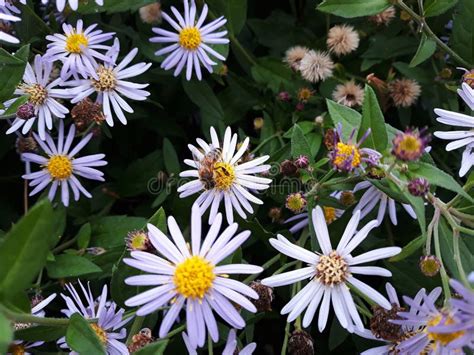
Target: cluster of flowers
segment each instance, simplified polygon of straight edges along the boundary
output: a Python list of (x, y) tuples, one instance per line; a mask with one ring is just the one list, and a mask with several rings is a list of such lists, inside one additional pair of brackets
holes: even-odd
[[(141, 271), (139, 275), (126, 278), (126, 285), (152, 287), (126, 301), (126, 307), (137, 307), (136, 316), (145, 316), (169, 306), (160, 326), (159, 338), (167, 336), (183, 308), (186, 313), (186, 331), (182, 336), (190, 354), (205, 344), (207, 332), (214, 343), (220, 339), (215, 313), (231, 327), (224, 354), (233, 354), (237, 346), (236, 329), (242, 329), (247, 324), (235, 305), (254, 313), (260, 293), (245, 284), (228, 276), (235, 274), (260, 274), (263, 267), (247, 264), (224, 264), (229, 257), (250, 238), (250, 230), (237, 233), (239, 226), (234, 220), (234, 210), (242, 219), (255, 212), (252, 204), (263, 204), (254, 192), (267, 190), (272, 180), (260, 175), (269, 172), (268, 156), (255, 157), (248, 151), (249, 137), (239, 144), (238, 135), (227, 128), (221, 141), (215, 129), (210, 128), (211, 143), (197, 138), (197, 146), (188, 145), (193, 158), (183, 161), (192, 169), (181, 172), (180, 177), (194, 178), (178, 189), (181, 198), (200, 193), (192, 208), (189, 244), (173, 216), (168, 218), (169, 237), (152, 224), (148, 224), (147, 231), (129, 236), (130, 257), (123, 260), (125, 264)], [(361, 265), (394, 256), (402, 250), (398, 247), (383, 247), (354, 256), (354, 251), (381, 222), (387, 211), (393, 224), (397, 223), (395, 201), (370, 182), (364, 181), (354, 187), (353, 192), (366, 188), (335, 248), (329, 239), (328, 224), (345, 211), (324, 209), (318, 205), (309, 212), (302, 193), (287, 197), (287, 207), (298, 214), (287, 222), (298, 221), (293, 233), (312, 223), (320, 251), (310, 251), (280, 235), (268, 241), (276, 250), (298, 262), (298, 269), (267, 277), (260, 282), (264, 287), (276, 287), (309, 281), (281, 310), (291, 323), (304, 312), (301, 325), (308, 328), (319, 309), (317, 324), (320, 331), (325, 330), (331, 306), (341, 326), (350, 332), (368, 334), (351, 292), (355, 289), (377, 304), (378, 315), (389, 313), (387, 326), (398, 325), (399, 338), (374, 335), (391, 343), (385, 348), (388, 354), (394, 349), (403, 353), (474, 347), (472, 317), (473, 293), (454, 280), (451, 285), (463, 298), (451, 301), (451, 308), (439, 310), (434, 304), (439, 295), (437, 289), (428, 294), (422, 289), (414, 299), (406, 299), (410, 312), (401, 309), (390, 288), (388, 300), (379, 292), (359, 279), (359, 275), (390, 277), (392, 273), (383, 267)], [(127, 121), (123, 112), (134, 112), (122, 96), (132, 100), (145, 100), (149, 93), (143, 90), (148, 84), (138, 84), (123, 80), (144, 73), (151, 64), (140, 63), (127, 67), (137, 54), (135, 48), (117, 64), (120, 47), (117, 38), (111, 46), (103, 43), (112, 39), (114, 34), (95, 30), (96, 24), (85, 28), (80, 19), (74, 27), (64, 23), (63, 33), (46, 37), (50, 42), (44, 56), (36, 55), (33, 66), (28, 63), (22, 83), (16, 91), (17, 96), (25, 96), (27, 101), (16, 109), (16, 117), (7, 133), (19, 132), (27, 134), (37, 122), (38, 132), (32, 135), (47, 157), (32, 153), (22, 154), (24, 162), (41, 164), (43, 170), (23, 175), (30, 180), (34, 195), (51, 184), (48, 196), (52, 200), (60, 187), (63, 205), (69, 205), (69, 188), (77, 201), (81, 193), (91, 197), (75, 175), (102, 181), (103, 173), (93, 167), (106, 165), (103, 153), (75, 158), (93, 136), (90, 132), (72, 149), (76, 128), (73, 124), (65, 136), (64, 120), (69, 110), (60, 100), (87, 105), (82, 101), (91, 95), (97, 95), (95, 104), (89, 103), (104, 121), (113, 126), (113, 112), (124, 125)], [(177, 22), (163, 12), (163, 17), (178, 33), (155, 28), (157, 35), (150, 41), (171, 44), (159, 50), (156, 55), (169, 54), (161, 66), (177, 75), (186, 67), (186, 79), (190, 79), (193, 72), (201, 79), (201, 65), (210, 72), (215, 64), (208, 55), (224, 60), (222, 56), (207, 44), (227, 44), (226, 31), (213, 32), (227, 22), (223, 17), (203, 26), (208, 10), (206, 4), (198, 17), (195, 2), (184, 1), (184, 17), (172, 7)], [(124, 326), (131, 318), (113, 302), (107, 300), (107, 286), (98, 299), (79, 282), (86, 304), (72, 286), (67, 286), (70, 296), (62, 295), (68, 308), (62, 312), (69, 318), (74, 312), (98, 321), (91, 326), (110, 354), (126, 354), (130, 350), (120, 340), (126, 337)], [(334, 171), (353, 174), (372, 174), (388, 170), (381, 153), (361, 146), (370, 130), (358, 142), (354, 141), (355, 132), (345, 141), (340, 124), (327, 142), (330, 162)], [(418, 160), (427, 148), (428, 139), (423, 131), (409, 130), (394, 137), (392, 154), (401, 161)], [(299, 63), (298, 70), (314, 82), (323, 79), (332, 73), (327, 54), (308, 51)], [(332, 30), (327, 46), (336, 55), (346, 54), (357, 48), (358, 38), (352, 28), (340, 26)], [(472, 132), (435, 133), (440, 138), (457, 140), (447, 149), (467, 146), (462, 170), (472, 166), (471, 147), (474, 143)], [(440, 122), (472, 127), (471, 117), (437, 109)], [(474, 106), (473, 90), (464, 85), (460, 94), (470, 107)], [(359, 228), (360, 221), (378, 204), (378, 217)], [(202, 237), (202, 216), (209, 209), (209, 231)], [(298, 157), (292, 164), (304, 170), (310, 165), (307, 157)], [(47, 131), (53, 129), (53, 118), (59, 118), (57, 143)], [(221, 232), (224, 217), (218, 212), (222, 201), (228, 226)], [(51, 296), (32, 310), (39, 312), (55, 296)], [(62, 64), (58, 77), (52, 72), (55, 61)], [(38, 345), (17, 341), (13, 346), (26, 348)], [(241, 353), (252, 353), (256, 344), (249, 344)], [(344, 192), (333, 192), (332, 198), (344, 199)], [(402, 206), (415, 219), (415, 213), (408, 204)], [(411, 190), (420, 193), (423, 184), (417, 183)], [(68, 348), (66, 339), (59, 339), (59, 346)], [(5, 107), (13, 107), (17, 99), (6, 102)]]

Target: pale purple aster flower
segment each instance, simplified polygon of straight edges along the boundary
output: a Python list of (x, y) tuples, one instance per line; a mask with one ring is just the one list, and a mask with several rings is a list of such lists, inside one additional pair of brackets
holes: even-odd
[(45, 143), (34, 133), (33, 134), (37, 142), (47, 156), (47, 157), (33, 153), (22, 153), (22, 160), (26, 162), (32, 162), (41, 165), (42, 170), (35, 172), (26, 174), (21, 177), (27, 180), (31, 180), (29, 185), (35, 188), (31, 191), (30, 196), (37, 194), (51, 184), (48, 195), (49, 200), (53, 200), (58, 189), (61, 188), (61, 201), (65, 206), (69, 206), (70, 194), (69, 189), (72, 190), (75, 201), (79, 199), (81, 193), (90, 199), (92, 196), (83, 186), (76, 176), (77, 175), (91, 180), (104, 181), (103, 173), (93, 167), (103, 166), (108, 163), (102, 159), (106, 156), (103, 154), (97, 154), (89, 155), (78, 158), (75, 157), (86, 145), (92, 137), (92, 133), (90, 133), (82, 139), (72, 150), (71, 147), (75, 134), (75, 126), (71, 124), (67, 137), (64, 136), (64, 123), (61, 121), (59, 126), (57, 144), (55, 144), (51, 136), (47, 133)]
[[(438, 309), (435, 304), (442, 291), (438, 288), (436, 292), (431, 292), (428, 296), (424, 290), (422, 290), (423, 303), (405, 296), (404, 300), (411, 310), (404, 312), (398, 312), (400, 319), (392, 320), (393, 323), (411, 327), (413, 335), (405, 340), (401, 341), (397, 346), (397, 350), (404, 354), (442, 354), (451, 355), (462, 353), (462, 348), (468, 344), (470, 339), (464, 336), (465, 333), (459, 330), (457, 325), (462, 322), (459, 318), (459, 312), (455, 309), (449, 308)], [(446, 332), (440, 332), (435, 328), (451, 325), (452, 327), (448, 334), (446, 327), (442, 330)]]
[(466, 287), (457, 280), (451, 279), (450, 284), (453, 289), (461, 298), (455, 297), (451, 298), (449, 301), (452, 308), (457, 310), (456, 317), (457, 315), (457, 323), (451, 324), (443, 324), (429, 328), (428, 330), (434, 332), (448, 335), (457, 334), (460, 336), (449, 344), (451, 348), (461, 348), (465, 346), (469, 347), (472, 350), (474, 350), (474, 291)]
[(368, 129), (358, 142), (353, 142), (356, 133), (356, 129), (353, 129), (349, 138), (345, 144), (342, 140), (343, 135), (342, 132), (342, 125), (340, 122), (336, 128), (336, 133), (334, 136), (334, 148), (329, 153), (329, 158), (334, 169), (338, 171), (347, 172), (351, 172), (357, 169), (364, 171), (365, 170), (362, 163), (366, 163), (372, 166), (377, 165), (382, 155), (374, 149), (368, 148), (360, 148), (361, 145), (371, 133), (371, 128)]
[[(379, 226), (382, 222), (388, 208), (388, 214), (393, 225), (397, 225), (398, 222), (395, 201), (368, 181), (364, 181), (357, 184), (356, 185), (353, 190), (354, 193), (360, 190), (367, 189), (362, 196), (355, 208), (353, 213), (360, 209), (362, 218), (366, 217), (379, 203), (377, 218), (378, 224)], [(416, 215), (411, 205), (402, 203), (401, 205), (405, 210), (413, 219), (417, 219)]]
[[(126, 329), (123, 327), (134, 317), (132, 316), (125, 318), (124, 315), (125, 309), (119, 308), (115, 302), (107, 300), (107, 285), (104, 285), (101, 295), (96, 300), (91, 291), (89, 282), (86, 289), (79, 280), (78, 283), (82, 291), (85, 302), (74, 287), (70, 284), (66, 284), (66, 288), (70, 295), (60, 294), (66, 303), (67, 308), (60, 311), (69, 318), (74, 314), (78, 313), (86, 319), (97, 319), (97, 323), (91, 323), (90, 325), (106, 349), (107, 354), (112, 355), (124, 355), (129, 354), (127, 346), (119, 340), (126, 338)], [(65, 336), (56, 342), (63, 349), (69, 349)], [(75, 352), (70, 352), (70, 354), (78, 354)]]
[(124, 283), (133, 286), (155, 286), (129, 299), (124, 303), (129, 307), (139, 307), (135, 313), (139, 316), (144, 316), (154, 312), (171, 301), (171, 307), (164, 317), (159, 330), (159, 338), (165, 337), (176, 320), (181, 310), (185, 307), (186, 315), (187, 332), (191, 349), (204, 346), (207, 330), (214, 343), (220, 339), (214, 312), (234, 328), (241, 329), (245, 326), (245, 321), (236, 309), (233, 302), (251, 312), (256, 312), (256, 308), (247, 297), (258, 299), (258, 294), (248, 286), (227, 276), (234, 274), (254, 274), (263, 271), (262, 267), (246, 264), (236, 264), (218, 265), (229, 256), (249, 238), (251, 231), (245, 231), (235, 235), (238, 228), (236, 223), (231, 224), (221, 234), (222, 214), (217, 214), (204, 240), (201, 235), (201, 212), (196, 205), (192, 209), (191, 224), (191, 236), (190, 247), (184, 238), (180, 228), (173, 217), (168, 217), (168, 227), (172, 240), (152, 224), (148, 224), (149, 237), (154, 247), (163, 257), (143, 251), (131, 251), (131, 258), (124, 258), (125, 264), (146, 272), (144, 274), (127, 278)]
[[(43, 141), (46, 136), (46, 129), (51, 130), (53, 126), (53, 117), (64, 118), (69, 111), (65, 106), (59, 103), (57, 99), (64, 99), (70, 97), (68, 90), (55, 88), (62, 83), (60, 78), (56, 79), (50, 82), (50, 78), (53, 64), (42, 56), (36, 54), (33, 66), (27, 63), (22, 82), (15, 91), (16, 96), (28, 95), (28, 103), (33, 106), (33, 116), (24, 117), (18, 114), (10, 127), (5, 134), (9, 134), (21, 129), (22, 134), (27, 134), (31, 129), (35, 122), (37, 122), (39, 136)], [(5, 106), (10, 106), (17, 98), (6, 101)]]
[[(398, 347), (401, 339), (392, 339), (390, 340), (375, 336), (370, 329), (362, 329), (364, 330), (354, 329), (356, 334), (367, 339), (381, 341), (387, 344), (369, 349), (361, 353), (361, 355), (382, 355), (405, 354), (409, 354), (400, 351)], [(399, 310), (401, 307), (396, 291), (391, 284), (387, 283), (386, 286), (386, 291), (393, 309)], [(400, 331), (400, 337), (403, 339), (408, 339), (417, 333), (418, 329), (411, 325), (402, 325)], [(426, 294), (425, 289), (421, 289), (414, 298), (412, 303), (421, 306), (422, 303)], [(441, 292), (441, 288), (437, 287), (431, 291), (427, 298), (436, 299)], [(412, 315), (416, 315), (417, 311), (414, 307), (408, 312)]]
[(205, 25), (203, 25), (208, 13), (208, 5), (204, 4), (201, 15), (197, 18), (197, 10), (194, 0), (184, 0), (184, 17), (179, 13), (175, 7), (170, 7), (177, 20), (173, 20), (168, 14), (162, 12), (163, 19), (167, 21), (177, 32), (172, 32), (159, 28), (153, 28), (153, 31), (159, 36), (150, 38), (150, 42), (161, 43), (166, 43), (170, 44), (154, 53), (159, 56), (168, 54), (167, 58), (162, 62), (161, 67), (166, 70), (174, 69), (174, 76), (178, 76), (186, 65), (186, 79), (191, 80), (193, 69), (198, 79), (202, 79), (201, 65), (211, 73), (213, 72), (213, 66), (218, 64), (212, 60), (210, 55), (224, 62), (225, 57), (210, 47), (216, 44), (226, 44), (230, 41), (226, 38), (222, 38), (228, 34), (226, 30), (215, 32), (228, 21), (222, 16)]
[[(12, 352), (15, 354), (23, 354), (27, 355), (31, 354), (28, 350), (42, 345), (43, 345), (45, 341), (26, 342), (22, 340), (14, 340), (10, 346), (9, 345), (8, 355)], [(44, 317), (45, 313), (44, 309), (47, 305), (53, 301), (57, 294), (53, 293), (45, 299), (35, 305), (31, 309), (31, 315), (38, 317)], [(19, 330), (28, 328), (34, 325), (33, 324), (15, 323), (14, 326), (15, 330)]]
[(98, 24), (94, 24), (84, 29), (82, 20), (78, 20), (75, 27), (69, 24), (62, 24), (64, 34), (57, 34), (45, 36), (47, 40), (52, 41), (47, 46), (47, 50), (45, 54), (45, 58), (52, 62), (57, 61), (61, 61), (63, 65), (61, 69), (60, 77), (65, 80), (73, 74), (76, 78), (79, 73), (84, 77), (91, 75), (98, 79), (95, 70), (98, 64), (96, 60), (107, 62), (111, 61), (109, 56), (101, 53), (101, 51), (106, 51), (110, 50), (110, 46), (104, 45), (102, 43), (111, 39), (115, 33), (105, 33), (101, 30), (95, 30)]
[(474, 272), (471, 272), (468, 276), (468, 278), (469, 282), (474, 283)]
[(254, 159), (242, 161), (249, 145), (248, 136), (238, 148), (237, 143), (238, 137), (236, 133), (232, 134), (231, 128), (227, 127), (224, 136), (222, 146), (215, 130), (212, 126), (210, 129), (211, 145), (199, 138), (196, 141), (199, 147), (189, 144), (188, 147), (193, 155), (193, 160), (185, 159), (184, 163), (194, 169), (180, 172), (180, 177), (190, 177), (195, 179), (180, 186), (177, 190), (182, 198), (204, 191), (196, 200), (195, 204), (204, 212), (210, 207), (209, 223), (212, 223), (218, 211), (221, 201), (224, 200), (227, 222), (232, 223), (234, 219), (233, 209), (243, 218), (247, 218), (244, 208), (248, 213), (253, 213), (254, 211), (249, 201), (258, 204), (263, 204), (263, 201), (253, 195), (249, 190), (255, 190), (260, 191), (268, 189), (272, 179), (256, 176), (255, 174), (266, 172), (270, 169), (270, 165), (260, 165), (269, 159), (268, 155)]
[[(21, 21), (21, 17), (15, 16), (20, 14), (20, 10), (9, 1), (5, 0), (0, 0), (0, 21), (9, 22), (14, 22)], [(1, 30), (0, 31), (0, 41), (4, 41), (10, 43), (16, 44), (20, 41), (15, 37)], [(21, 4), (26, 4), (26, 0), (20, 0)]]
[(94, 64), (94, 77), (86, 79), (74, 80), (63, 83), (67, 86), (71, 86), (70, 92), (73, 97), (71, 103), (76, 103), (95, 93), (98, 95), (96, 101), (102, 105), (106, 121), (109, 126), (114, 126), (113, 112), (122, 124), (127, 124), (127, 120), (123, 111), (130, 113), (135, 112), (132, 108), (121, 96), (134, 100), (142, 101), (146, 100), (150, 93), (142, 89), (146, 88), (149, 84), (140, 84), (131, 82), (123, 79), (125, 79), (141, 75), (150, 68), (151, 64), (142, 62), (126, 67), (135, 57), (139, 51), (136, 47), (132, 50), (116, 65), (117, 58), (120, 50), (120, 44), (118, 39), (115, 39), (113, 47), (107, 53), (111, 63)]
[[(236, 355), (234, 354), (243, 355), (252, 355), (255, 350), (257, 346), (256, 343), (253, 342), (247, 345), (239, 351), (237, 347), (238, 344), (236, 334), (236, 329), (231, 329), (228, 334), (228, 337), (222, 355)], [(187, 349), (189, 355), (197, 355), (196, 348), (193, 348), (190, 342), (188, 335), (184, 331), (182, 334), (183, 340)]]
[[(75, 11), (78, 9), (79, 0), (55, 0), (56, 6), (58, 11), (62, 11), (65, 9), (66, 3), (68, 3), (70, 8)], [(99, 6), (103, 6), (104, 2), (104, 0), (95, 0), (95, 3), (99, 5)], [(50, 1), (48, 0), (41, 0), (42, 4), (46, 4)]]
[(350, 254), (368, 235), (371, 230), (377, 226), (377, 221), (373, 220), (356, 232), (360, 219), (360, 211), (356, 212), (348, 223), (336, 249), (332, 247), (323, 211), (318, 205), (312, 212), (312, 221), (318, 242), (322, 253), (312, 252), (290, 242), (281, 235), (269, 240), (271, 245), (280, 252), (292, 258), (305, 262), (308, 266), (300, 269), (276, 275), (263, 279), (261, 283), (267, 286), (274, 287), (292, 284), (306, 279), (310, 281), (281, 309), (281, 314), (289, 314), (287, 321), (292, 322), (306, 309), (302, 323), (304, 327), (308, 327), (311, 323), (318, 307), (321, 303), (318, 320), (318, 326), (320, 333), (325, 329), (327, 322), (331, 303), (341, 326), (350, 332), (354, 332), (354, 325), (361, 331), (364, 327), (348, 286), (354, 287), (385, 309), (391, 309), (389, 301), (373, 288), (358, 279), (353, 275), (373, 275), (387, 277), (391, 277), (391, 272), (383, 268), (375, 266), (359, 266), (360, 264), (390, 257), (400, 253), (401, 247), (388, 247), (376, 249), (354, 257)]
[[(446, 145), (446, 150), (449, 151), (457, 149), (466, 146), (462, 159), (461, 167), (459, 173), (460, 177), (464, 176), (471, 168), (474, 160), (471, 153), (474, 143), (474, 117), (456, 112), (439, 109), (435, 109), (434, 111), (437, 115), (437, 121), (450, 126), (459, 126), (469, 128), (465, 130), (447, 131), (438, 131), (433, 133), (438, 138), (453, 141)], [(458, 93), (471, 110), (474, 110), (474, 90), (467, 84), (463, 82), (462, 89), (458, 89)]]
[[(308, 213), (306, 210), (305, 212), (297, 214), (291, 217), (284, 221), (284, 223), (290, 223), (297, 222), (289, 229), (290, 233), (294, 234), (305, 228), (309, 223), (309, 218)], [(332, 223), (335, 219), (340, 218), (344, 212), (344, 210), (331, 207), (327, 207), (323, 206), (324, 216), (325, 214), (326, 223), (328, 224)], [(341, 192), (339, 191), (334, 191), (330, 196), (334, 198), (339, 199)]]

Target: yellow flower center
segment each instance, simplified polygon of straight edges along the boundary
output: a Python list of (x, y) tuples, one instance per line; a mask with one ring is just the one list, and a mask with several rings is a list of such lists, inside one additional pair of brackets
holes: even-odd
[(94, 79), (91, 79), (94, 87), (97, 91), (108, 91), (112, 90), (116, 87), (116, 83), (117, 81), (115, 73), (114, 73), (112, 68), (107, 68), (102, 65), (101, 64), (97, 70), (97, 74), (99, 78), (98, 80)]
[(421, 142), (417, 137), (410, 135), (404, 135), (403, 139), (401, 141), (398, 146), (398, 150), (403, 151), (407, 153), (416, 153), (420, 151), (422, 143)]
[(342, 142), (338, 142), (335, 148), (336, 152), (335, 157), (333, 163), (336, 167), (343, 170), (347, 170), (348, 166), (355, 168), (359, 166), (361, 162), (361, 158), (359, 150), (355, 145), (347, 144)]
[(332, 251), (329, 255), (321, 255), (318, 263), (316, 266), (316, 279), (325, 285), (333, 286), (338, 284), (343, 283), (348, 275), (348, 267), (346, 262), (336, 251)]
[(286, 202), (286, 207), (291, 211), (295, 213), (301, 212), (304, 208), (306, 205), (306, 201), (303, 196), (299, 193), (295, 193), (288, 196)]
[(88, 40), (86, 36), (82, 33), (74, 33), (72, 34), (67, 36), (65, 50), (70, 53), (73, 53), (78, 54), (82, 53), (82, 47), (87, 47), (88, 43)]
[(222, 162), (218, 162), (214, 164), (213, 171), (213, 177), (216, 188), (220, 190), (227, 190), (231, 187), (234, 182), (235, 178), (235, 171), (233, 166), (228, 163)]
[(54, 155), (50, 157), (50, 158), (46, 166), (47, 169), (52, 178), (56, 180), (61, 180), (68, 179), (72, 175), (73, 169), (72, 162), (70, 158), (64, 155)]
[(29, 95), (29, 99), (28, 100), (31, 104), (36, 105), (43, 105), (46, 100), (48, 96), (48, 91), (42, 86), (38, 84), (26, 85), (28, 84), (24, 84), (20, 86), (20, 89), (24, 91), (25, 93)]
[(130, 243), (130, 248), (134, 250), (145, 250), (146, 248), (146, 244), (148, 240), (148, 236), (143, 232), (138, 232), (132, 235), (131, 234), (129, 245)]
[[(427, 326), (424, 331), (428, 333), (428, 338), (433, 341), (436, 341), (440, 343), (444, 346), (464, 335), (465, 331), (460, 331), (449, 333), (436, 333), (428, 331), (428, 327), (432, 327), (438, 325), (442, 321), (443, 317), (441, 314), (439, 314), (428, 321)], [(444, 321), (443, 325), (450, 325), (456, 323), (449, 315), (445, 321)]]
[(198, 49), (199, 45), (200, 45), (202, 40), (200, 30), (195, 27), (185, 27), (180, 31), (179, 36), (179, 42), (180, 46), (188, 50), (194, 51), (194, 50)]
[(336, 209), (332, 207), (323, 207), (324, 216), (327, 224), (329, 224), (336, 220), (337, 216), (336, 215)]
[(215, 280), (214, 267), (206, 260), (199, 256), (192, 256), (176, 266), (173, 279), (177, 292), (186, 298), (197, 298), (202, 299), (206, 293), (211, 288), (214, 278)]
[(23, 355), (26, 353), (25, 348), (23, 344), (11, 344), (8, 349), (8, 353), (14, 355)]
[(107, 333), (105, 330), (95, 323), (91, 323), (90, 325), (91, 327), (94, 331), (99, 339), (101, 343), (105, 345), (107, 342), (107, 337), (108, 339)]
[(298, 97), (299, 101), (301, 101), (305, 102), (311, 98), (313, 94), (313, 92), (311, 89), (307, 88), (301, 88), (298, 92)]

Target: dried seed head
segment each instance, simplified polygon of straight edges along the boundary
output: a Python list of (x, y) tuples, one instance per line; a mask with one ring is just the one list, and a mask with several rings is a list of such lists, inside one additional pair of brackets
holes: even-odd
[(291, 161), (290, 160), (286, 160), (282, 162), (280, 166), (280, 172), (285, 176), (290, 176), (288, 177), (294, 176), (297, 174), (298, 170), (297, 166)]
[(373, 315), (370, 321), (370, 329), (375, 337), (386, 340), (386, 341), (395, 342), (402, 340), (404, 335), (401, 325), (391, 323), (390, 320), (396, 319), (400, 319), (397, 313), (404, 310), (404, 309), (395, 304), (392, 304), (392, 308), (390, 310), (386, 310), (386, 309), (377, 305), (373, 307)]
[(139, 14), (141, 19), (144, 23), (151, 24), (158, 24), (162, 22), (162, 18), (161, 5), (159, 2), (155, 2), (148, 5), (144, 6), (139, 9)]
[(405, 79), (397, 79), (389, 83), (388, 88), (390, 97), (392, 98), (393, 102), (396, 107), (402, 107), (406, 108), (411, 106), (415, 104), (417, 100), (421, 93), (421, 87), (416, 80), (409, 79), (403, 78)]
[(35, 139), (31, 136), (24, 137), (20, 136), (21, 137), (18, 137), (15, 144), (17, 153), (20, 154), (29, 152), (33, 152), (37, 151), (38, 145)]
[(251, 288), (260, 296), (257, 300), (251, 298), (251, 302), (256, 306), (258, 312), (269, 312), (272, 310), (271, 305), (274, 297), (272, 288), (261, 284), (260, 280), (252, 281), (249, 286)]
[(86, 98), (75, 105), (71, 111), (71, 116), (77, 129), (80, 131), (86, 130), (91, 123), (101, 124), (105, 120), (105, 116), (102, 110), (102, 105), (94, 102), (88, 98)]
[(314, 342), (310, 334), (303, 330), (295, 330), (289, 339), (288, 344), (288, 350), (289, 354), (294, 355), (314, 355)]
[(354, 51), (358, 48), (360, 39), (358, 34), (351, 25), (337, 25), (331, 28), (328, 33), (327, 44), (328, 47), (331, 52), (339, 56), (348, 54)]
[(273, 207), (269, 210), (268, 214), (269, 218), (273, 219), (272, 220), (272, 222), (281, 222), (282, 212), (281, 208), (277, 207)]
[(423, 256), (420, 258), (419, 265), (421, 271), (425, 276), (432, 277), (436, 276), (438, 274), (441, 267), (441, 263), (437, 257), (433, 255), (428, 255), (430, 256)]

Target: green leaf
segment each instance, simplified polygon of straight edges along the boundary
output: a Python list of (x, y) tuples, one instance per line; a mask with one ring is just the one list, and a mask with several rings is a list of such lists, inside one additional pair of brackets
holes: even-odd
[(157, 355), (164, 354), (164, 353), (169, 342), (168, 338), (163, 340), (160, 340), (152, 343), (144, 347), (135, 353), (135, 355)]
[(356, 136), (361, 122), (361, 114), (358, 112), (352, 109), (328, 99), (326, 101), (327, 103), (329, 114), (335, 126), (340, 123), (342, 124), (342, 134), (345, 141), (347, 141), (354, 129)]
[(73, 350), (81, 354), (106, 354), (105, 349), (100, 340), (97, 336), (95, 332), (85, 319), (78, 313), (74, 313), (70, 318), (70, 323), (67, 330), (66, 337), (66, 341), (69, 347)]
[(10, 99), (16, 88), (22, 79), (28, 58), (29, 50), (29, 45), (21, 47), (14, 55), (12, 55), (2, 48), (0, 48), (0, 76), (1, 80), (0, 91), (0, 104), (9, 99)]
[(324, 0), (317, 8), (318, 10), (342, 17), (349, 18), (365, 16), (374, 15), (383, 11), (390, 6), (390, 0)]
[(48, 262), (46, 266), (48, 273), (49, 278), (68, 278), (80, 276), (95, 273), (102, 272), (102, 269), (89, 260), (83, 257), (75, 255), (69, 254), (64, 254), (60, 255), (57, 255), (54, 262)]
[(271, 90), (276, 94), (284, 88), (287, 90), (292, 90), (297, 91), (296, 83), (293, 79), (293, 74), (289, 67), (284, 65), (279, 59), (266, 57), (264, 58), (259, 58), (256, 65), (252, 66), (251, 71), (252, 76), (255, 81), (263, 85)]
[(402, 251), (398, 254), (394, 256), (389, 259), (390, 262), (395, 262), (403, 260), (415, 253), (417, 251), (425, 244), (426, 240), (426, 235), (420, 235), (420, 236), (412, 240), (402, 248)]
[(163, 154), (165, 167), (168, 172), (168, 173), (178, 175), (181, 169), (180, 168), (179, 159), (175, 149), (173, 145), (168, 138), (164, 138), (163, 145)]
[(64, 209), (54, 211), (49, 201), (45, 199), (40, 201), (23, 217), (12, 228), (7, 234), (0, 250), (0, 294), (7, 294), (14, 295), (28, 288), (35, 277), (45, 264), (49, 250), (55, 245), (59, 238), (58, 229), (60, 225), (64, 223), (65, 216)]
[(13, 338), (13, 332), (12, 325), (9, 319), (7, 319), (1, 312), (0, 314), (0, 353), (5, 354), (6, 354), (10, 343), (12, 342)]
[(312, 156), (311, 151), (309, 144), (300, 127), (296, 123), (293, 127), (293, 131), (291, 139), (291, 154), (293, 158), (297, 158), (301, 155), (307, 156), (308, 158)]
[(39, 341), (46, 341), (44, 342), (54, 341), (62, 337), (66, 334), (66, 327), (50, 326), (33, 326), (28, 328), (19, 330), (15, 332), (15, 339), (21, 339), (25, 341), (32, 341), (30, 342)]
[(415, 55), (412, 59), (409, 65), (411, 67), (415, 67), (431, 57), (434, 54), (436, 50), (436, 42), (430, 38), (423, 34), (421, 39), (420, 42), (419, 46)]
[(148, 221), (148, 223), (152, 224), (162, 231), (162, 232), (166, 234), (167, 232), (166, 214), (163, 208), (159, 208), (155, 213)]
[(230, 34), (237, 35), (239, 34), (245, 24), (247, 16), (247, 0), (208, 0), (207, 3), (214, 11), (219, 16), (224, 15), (227, 20), (226, 26), (229, 30)]
[(458, 0), (425, 0), (424, 5), (424, 16), (427, 17), (431, 17), (440, 15), (444, 13), (451, 8), (455, 6), (458, 2)]
[(452, 176), (446, 173), (435, 166), (430, 164), (421, 162), (409, 164), (410, 171), (418, 176), (423, 177), (428, 180), (431, 185), (438, 186), (449, 190), (457, 193), (472, 202), (474, 202), (473, 198), (460, 186)]
[(77, 242), (78, 247), (82, 249), (87, 248), (89, 244), (91, 236), (91, 227), (90, 223), (86, 223), (81, 227), (76, 236)]
[(453, 30), (451, 38), (451, 43), (453, 50), (465, 60), (472, 65), (474, 65), (474, 1), (470, 0), (460, 0), (457, 13), (454, 19), (453, 26)]
[(143, 228), (146, 222), (146, 219), (141, 217), (115, 216), (108, 216), (102, 218), (92, 225), (93, 234), (92, 241), (94, 246), (101, 246), (107, 249), (112, 247), (124, 245), (127, 234), (130, 231)]
[[(1, 120), (2, 116), (8, 116), (16, 113), (19, 107), (28, 101), (28, 96), (22, 96), (15, 99), (15, 100), (6, 110), (0, 117)], [(1, 106), (1, 102), (0, 104)]]
[(224, 112), (220, 103), (212, 89), (207, 82), (194, 80), (188, 81), (183, 79), (183, 88), (190, 100), (200, 108), (203, 120), (204, 127), (207, 128), (213, 125), (217, 125), (224, 117)]
[(403, 194), (406, 199), (407, 199), (414, 210), (417, 217), (418, 223), (419, 223), (422, 234), (426, 236), (426, 224), (425, 207), (424, 200), (420, 197), (415, 197), (411, 195), (408, 191), (404, 191)]
[(362, 138), (369, 128), (371, 129), (370, 135), (369, 135), (364, 143), (364, 146), (368, 146), (380, 152), (384, 151), (387, 147), (388, 141), (387, 131), (383, 114), (380, 108), (377, 97), (373, 89), (369, 85), (365, 85), (365, 89), (362, 118), (358, 134), (358, 139)]

